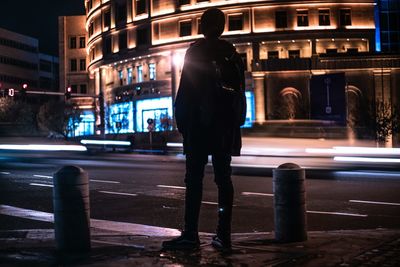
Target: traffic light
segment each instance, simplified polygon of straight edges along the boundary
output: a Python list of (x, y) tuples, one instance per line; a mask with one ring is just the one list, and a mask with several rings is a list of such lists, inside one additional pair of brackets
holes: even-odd
[(28, 85), (29, 84), (26, 83), (22, 84), (22, 89), (21, 87), (20, 94), (23, 99), (24, 98), (26, 97), (26, 91), (28, 87)]
[(68, 100), (71, 98), (71, 93), (72, 89), (71, 86), (69, 86), (66, 88), (65, 95), (65, 99)]

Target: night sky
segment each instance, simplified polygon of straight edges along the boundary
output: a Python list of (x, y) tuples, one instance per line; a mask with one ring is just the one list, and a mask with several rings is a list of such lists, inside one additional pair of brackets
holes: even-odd
[(40, 52), (58, 56), (58, 16), (67, 15), (80, 15), (85, 13), (84, 6), (84, 0), (0, 0), (0, 27), (39, 39), (39, 48)]

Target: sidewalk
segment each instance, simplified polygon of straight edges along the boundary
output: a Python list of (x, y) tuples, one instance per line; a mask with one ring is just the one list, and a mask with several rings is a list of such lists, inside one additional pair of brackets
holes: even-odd
[(201, 234), (202, 248), (196, 252), (161, 251), (161, 242), (170, 238), (166, 236), (133, 235), (125, 232), (103, 230), (92, 228), (92, 251), (86, 255), (79, 255), (57, 256), (53, 230), (47, 229), (0, 231), (0, 266), (93, 266), (236, 266), (305, 266), (309, 267), (318, 266), (400, 266), (400, 230), (379, 229), (367, 230), (353, 230), (318, 232), (308, 232), (308, 241), (299, 243), (279, 244), (273, 241), (273, 233), (245, 233), (233, 235), (233, 250), (229, 253), (219, 253), (210, 246), (211, 234)]

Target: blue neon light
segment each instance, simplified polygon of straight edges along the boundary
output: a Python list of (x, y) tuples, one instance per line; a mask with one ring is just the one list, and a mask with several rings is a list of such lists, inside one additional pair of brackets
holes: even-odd
[(125, 102), (123, 103), (118, 103), (111, 105), (108, 110), (108, 126), (105, 133), (110, 133), (114, 134), (119, 133), (133, 133), (134, 129), (133, 102)]
[[(172, 122), (172, 97), (163, 97), (161, 98), (150, 99), (142, 100), (138, 100), (136, 103), (136, 119), (137, 125), (136, 130), (139, 132), (148, 132), (148, 126), (147, 119), (154, 119), (154, 131), (158, 131), (169, 130), (172, 128), (171, 122)], [(169, 121), (170, 123), (168, 127), (165, 127), (166, 121)]]
[(375, 48), (376, 52), (381, 52), (381, 41), (380, 30), (381, 32), (380, 25), (380, 18), (379, 5), (378, 0), (375, 1), (374, 10), (375, 28)]
[(241, 127), (245, 128), (249, 128), (252, 127), (253, 123), (255, 120), (255, 112), (254, 97), (254, 93), (249, 91), (246, 91), (246, 101), (247, 107), (245, 124)]
[[(68, 133), (68, 137), (72, 137), (89, 135), (93, 135), (94, 133), (94, 127), (95, 119), (93, 111), (84, 111), (80, 116), (81, 120), (73, 132)], [(72, 121), (70, 120), (69, 124), (72, 124)]]

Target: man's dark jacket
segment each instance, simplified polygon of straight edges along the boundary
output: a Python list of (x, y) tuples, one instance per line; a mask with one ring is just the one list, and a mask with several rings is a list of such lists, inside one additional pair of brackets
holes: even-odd
[[(239, 55), (236, 51), (233, 45), (226, 41), (218, 39), (211, 40), (201, 39), (192, 44), (186, 53), (184, 65), (175, 103), (175, 114), (177, 126), (180, 133), (182, 133), (184, 141), (184, 153), (189, 154), (198, 153), (211, 155), (214, 154), (222, 154), (234, 156), (239, 156), (241, 147), (241, 135), (240, 126), (244, 124), (246, 113), (245, 82), (244, 77), (244, 65)], [(200, 103), (204, 96), (205, 92), (204, 88), (210, 87), (210, 83), (205, 68), (209, 68), (211, 62), (221, 58), (221, 57), (230, 58), (234, 60), (239, 66), (240, 85), (238, 112), (240, 118), (233, 123), (215, 115), (216, 124), (211, 127), (206, 127), (201, 124), (201, 105)]]

